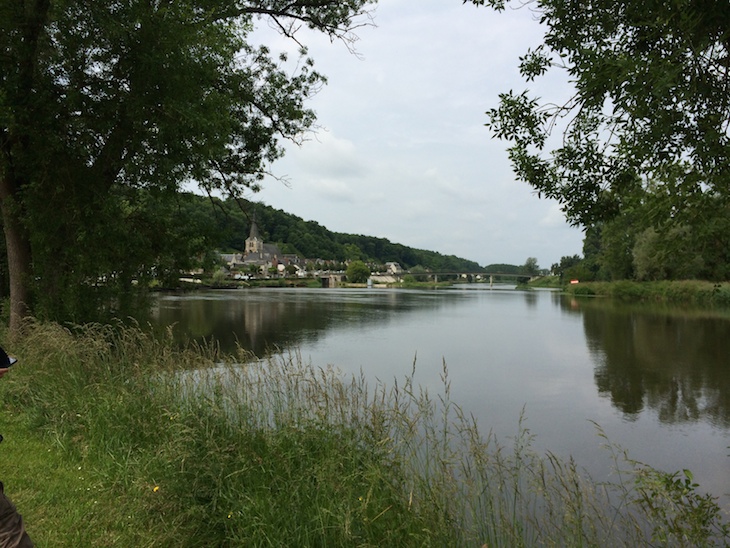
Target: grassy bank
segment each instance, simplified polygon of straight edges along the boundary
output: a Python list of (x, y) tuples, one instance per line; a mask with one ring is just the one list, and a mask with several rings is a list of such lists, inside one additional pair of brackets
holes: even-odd
[(569, 285), (564, 289), (567, 293), (578, 296), (603, 296), (630, 301), (663, 302), (707, 306), (730, 307), (730, 283), (717, 283), (701, 281), (688, 280), (681, 281), (640, 282), (628, 281), (604, 282), (584, 282)]
[(573, 463), (534, 453), (524, 428), (507, 447), (485, 434), (449, 399), (448, 372), (444, 366), (443, 393), (431, 396), (417, 388), (412, 376), (387, 386), (339, 376), (335, 371), (310, 367), (294, 354), (285, 359), (253, 364), (246, 355), (220, 356), (213, 347), (175, 350), (171, 340), (159, 341), (137, 330), (90, 327), (70, 332), (55, 325), (33, 325), (22, 343), (9, 345), (22, 361), (0, 383), (2, 406), (2, 481), (26, 518), (29, 531), (40, 546), (484, 546), (710, 545), (728, 541), (728, 532), (713, 499), (697, 494), (689, 477), (663, 473), (632, 462), (608, 443), (616, 463), (616, 483), (596, 484)]
[(534, 280), (529, 281), (528, 286), (535, 288), (545, 288), (558, 289), (563, 288), (559, 276), (542, 276)]

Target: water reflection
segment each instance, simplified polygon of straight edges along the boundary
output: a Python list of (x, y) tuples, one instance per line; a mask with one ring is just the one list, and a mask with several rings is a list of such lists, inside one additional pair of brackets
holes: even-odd
[(727, 440), (730, 423), (730, 316), (644, 306), (628, 306), (597, 299), (570, 299), (550, 291), (521, 292), (509, 288), (489, 290), (488, 284), (465, 284), (455, 289), (427, 291), (365, 289), (204, 291), (182, 295), (161, 295), (151, 323), (161, 326), (174, 325), (178, 338), (215, 338), (226, 351), (238, 344), (262, 357), (270, 350), (297, 350), (305, 361), (317, 367), (333, 364), (347, 375), (365, 373), (369, 382), (379, 379), (387, 383), (410, 374), (417, 356), (417, 384), (432, 394), (440, 393), (444, 360), (448, 364), (453, 400), (477, 419), (482, 428), (506, 440), (514, 434), (519, 413), (526, 409), (530, 429), (537, 434), (538, 448), (573, 456), (597, 477), (608, 479), (611, 467), (590, 420), (599, 423), (613, 442), (627, 449), (631, 457), (666, 470), (692, 469), (700, 484), (710, 486), (716, 495), (730, 493)]
[(276, 349), (296, 347), (315, 340), (329, 330), (363, 327), (377, 323), (384, 325), (398, 321), (399, 316), (416, 313), (431, 313), (438, 308), (454, 305), (467, 297), (452, 294), (448, 297), (442, 292), (394, 291), (320, 290), (312, 291), (300, 289), (262, 289), (254, 291), (213, 291), (191, 295), (161, 295), (153, 312), (153, 323), (163, 326), (172, 325), (174, 334), (178, 341), (212, 339), (216, 340), (224, 351), (232, 351), (237, 344), (261, 357)]
[(524, 298), (526, 305), (530, 308), (536, 308), (538, 301), (538, 294), (534, 291), (524, 291)]
[(582, 314), (585, 335), (589, 349), (595, 361), (594, 377), (600, 395), (608, 397), (614, 406), (622, 412), (626, 420), (636, 420), (645, 408), (653, 410), (661, 422), (669, 424), (702, 421), (725, 427), (730, 426), (730, 368), (727, 363), (730, 352), (730, 322), (727, 318), (711, 317), (706, 313), (637, 306), (589, 299), (583, 300), (564, 298), (559, 303), (565, 312)]
[[(525, 347), (518, 350), (508, 344), (513, 333), (521, 333), (531, 325), (524, 322), (543, 318), (553, 330), (558, 329), (559, 317), (549, 320), (540, 304), (547, 302), (545, 292), (459, 291), (328, 290), (276, 289), (251, 291), (213, 291), (192, 295), (161, 296), (152, 321), (160, 326), (173, 325), (177, 339), (214, 339), (228, 352), (238, 344), (260, 357), (273, 350), (300, 347), (326, 338), (334, 352), (333, 332), (378, 337), (377, 346), (383, 348), (385, 334), (396, 332), (394, 345), (411, 332), (423, 341), (410, 344), (415, 350), (428, 345), (429, 340), (441, 340), (444, 354), (450, 342), (470, 356), (477, 355), (488, 338), (491, 357), (504, 353), (507, 360), (534, 361)], [(627, 421), (635, 421), (648, 409), (664, 424), (704, 422), (723, 428), (730, 427), (730, 317), (686, 310), (622, 304), (600, 299), (574, 299), (550, 292), (549, 300), (564, 319), (581, 322), (593, 369), (593, 380), (600, 396), (608, 399)], [(531, 346), (541, 344), (540, 338), (555, 339), (548, 333), (530, 333)], [(490, 325), (488, 332), (467, 336), (475, 324)], [(518, 312), (516, 299), (523, 299), (526, 316)], [(450, 349), (449, 358), (457, 363), (459, 350)], [(484, 308), (476, 304), (486, 298)]]

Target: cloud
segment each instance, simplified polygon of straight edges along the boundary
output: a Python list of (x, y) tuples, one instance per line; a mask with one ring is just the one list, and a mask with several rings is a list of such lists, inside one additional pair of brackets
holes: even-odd
[(326, 200), (345, 203), (356, 203), (354, 190), (347, 184), (339, 180), (327, 179), (318, 179), (309, 184), (315, 193)]
[(332, 178), (343, 178), (350, 179), (364, 176), (367, 169), (356, 149), (355, 144), (350, 140), (336, 137), (331, 131), (321, 131), (300, 146), (289, 150), (289, 154), (299, 167), (299, 173), (306, 175), (313, 173), (326, 174)]
[(554, 228), (558, 227), (562, 228), (566, 223), (565, 214), (560, 210), (560, 205), (556, 202), (551, 202), (549, 207), (540, 221), (539, 225), (548, 228)]
[[(273, 166), (274, 173), (287, 175), (292, 184), (288, 188), (268, 180), (260, 196), (266, 203), (320, 223), (334, 231), (368, 234), (415, 247), (457, 255), (485, 264), (502, 262), (521, 264), (531, 255), (548, 267), (562, 256), (580, 253), (582, 232), (568, 226), (556, 203), (538, 199), (527, 184), (515, 181), (506, 152), (506, 143), (492, 139), (486, 124), (485, 111), (496, 106), (498, 93), (526, 87), (518, 76), (518, 57), (541, 41), (542, 32), (528, 9), (500, 12), (441, 0), (391, 0), (377, 4), (376, 28), (361, 29), (357, 48), (362, 57), (354, 57), (344, 46), (313, 33), (304, 37), (317, 68), (327, 75), (330, 83), (310, 102), (325, 130), (300, 147), (288, 147), (287, 156)], [(270, 32), (259, 34), (273, 49), (292, 46)], [(538, 95), (565, 94), (559, 82), (550, 82)]]

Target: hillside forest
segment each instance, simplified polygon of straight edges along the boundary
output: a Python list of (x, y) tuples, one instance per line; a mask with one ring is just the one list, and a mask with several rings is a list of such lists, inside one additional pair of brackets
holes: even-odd
[(208, 216), (209, 222), (218, 227), (217, 249), (242, 251), (250, 230), (251, 218), (253, 213), (265, 242), (277, 244), (283, 254), (295, 254), (302, 258), (341, 262), (359, 260), (377, 265), (392, 261), (398, 262), (405, 270), (419, 265), (434, 271), (457, 271), (470, 272), (482, 270), (478, 263), (451, 255), (445, 255), (432, 251), (423, 250), (392, 242), (385, 238), (333, 232), (314, 221), (306, 221), (296, 216), (269, 206), (247, 202), (241, 208), (235, 200), (214, 200), (214, 208), (192, 196), (191, 200), (201, 208), (201, 215)]

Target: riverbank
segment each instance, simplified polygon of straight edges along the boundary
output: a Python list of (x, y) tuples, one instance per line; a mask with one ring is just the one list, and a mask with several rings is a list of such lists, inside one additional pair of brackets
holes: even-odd
[(609, 297), (621, 300), (636, 302), (657, 302), (706, 306), (730, 307), (730, 283), (719, 283), (691, 280), (677, 281), (641, 282), (627, 281), (605, 282), (583, 282), (567, 285), (564, 289), (566, 293), (576, 296), (588, 296)]
[(248, 355), (222, 356), (213, 345), (177, 350), (171, 340), (158, 340), (138, 330), (93, 326), (72, 333), (53, 324), (31, 326), (22, 342), (8, 346), (21, 360), (0, 383), (3, 470), (2, 481), (26, 519), (31, 534), (41, 546), (438, 545), (645, 545), (652, 537), (655, 543), (695, 545), (729, 540), (714, 499), (696, 493), (689, 476), (663, 473), (624, 459), (620, 448), (609, 448), (623, 474), (621, 483), (606, 485), (593, 483), (576, 464), (533, 452), (528, 431), (522, 430), (511, 446), (502, 446), (490, 435), (483, 435), (449, 398), (448, 370), (444, 366), (443, 393), (426, 395), (408, 377), (391, 386), (367, 386), (362, 378), (347, 381), (333, 371), (309, 367), (295, 355), (265, 363), (251, 362)]

